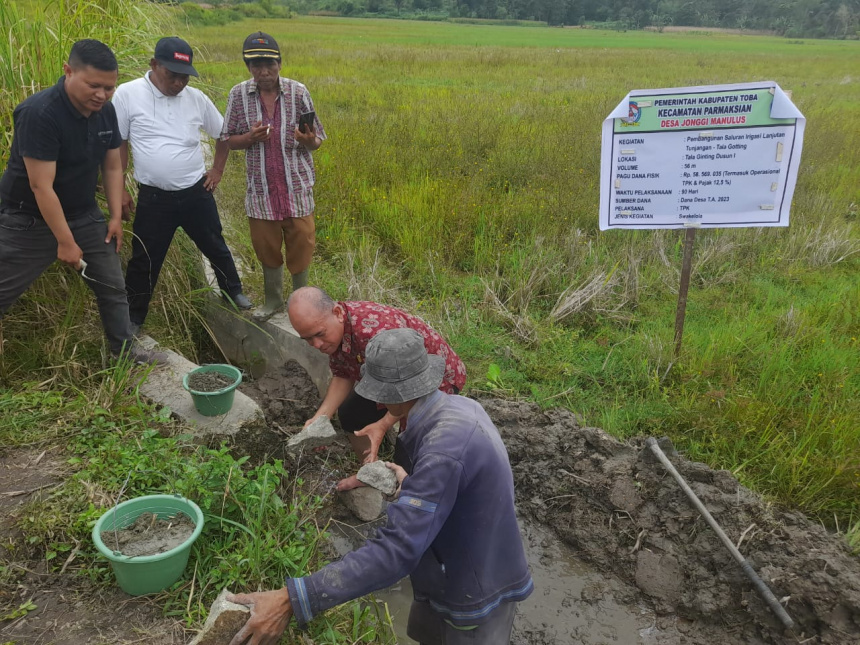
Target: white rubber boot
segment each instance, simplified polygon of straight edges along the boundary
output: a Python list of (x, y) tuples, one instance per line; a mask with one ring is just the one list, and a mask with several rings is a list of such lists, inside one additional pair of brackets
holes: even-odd
[(284, 303), (283, 292), (283, 267), (271, 268), (263, 266), (264, 278), (264, 283), (265, 301), (263, 306), (256, 309), (252, 314), (254, 319), (259, 320), (266, 320), (283, 308)]

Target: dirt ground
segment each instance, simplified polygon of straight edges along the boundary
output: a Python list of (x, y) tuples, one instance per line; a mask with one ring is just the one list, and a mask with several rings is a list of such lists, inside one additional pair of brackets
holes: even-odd
[[(74, 574), (75, 560), (71, 553), (61, 565), (61, 572), (49, 573), (44, 559), (34, 559), (15, 524), (26, 503), (38, 495), (48, 495), (61, 480), (63, 469), (58, 449), (39, 452), (23, 448), (0, 453), (0, 546), (0, 643), (22, 645), (130, 645), (135, 642), (153, 645), (180, 645), (186, 642), (182, 625), (171, 619), (164, 618), (158, 604), (151, 599), (133, 599), (117, 588), (101, 589)], [(14, 613), (21, 614), (5, 620), (1, 618)], [(15, 611), (22, 607), (33, 607), (25, 611)]]
[[(741, 551), (772, 589), (798, 625), (793, 633), (784, 633), (735, 562), (659, 462), (643, 450), (641, 439), (623, 445), (599, 429), (580, 427), (574, 414), (564, 410), (541, 411), (532, 404), (480, 397), (481, 401), (503, 436), (509, 452), (516, 485), (518, 507), (536, 580), (535, 605), (547, 619), (541, 622), (530, 615), (516, 618), (514, 645), (622, 644), (696, 645), (819, 644), (860, 645), (860, 561), (849, 553), (843, 542), (800, 514), (778, 510), (738, 484), (730, 474), (673, 456), (673, 462)], [(131, 599), (118, 591), (96, 593), (70, 574), (47, 574), (35, 563), (11, 577), (12, 583), (0, 587), (0, 606), (17, 606), (31, 599), (39, 607), (25, 616), (0, 623), (0, 643), (39, 644), (153, 643), (159, 645), (185, 642), (181, 625), (162, 617), (155, 602)], [(292, 362), (241, 389), (261, 404), (270, 424), (285, 434), (297, 432), (319, 403), (319, 393), (298, 365)], [(17, 451), (0, 457), (0, 537), (6, 545), (14, 542), (13, 517), (23, 501), (59, 482), (49, 457), (42, 456), (41, 468), (32, 467), (39, 454)], [(348, 466), (345, 446), (300, 456), (292, 465), (308, 473), (321, 473), (317, 484), (328, 491)], [(582, 621), (566, 630), (558, 625), (575, 613)], [(346, 521), (338, 504), (331, 509), (336, 520)], [(29, 494), (8, 494), (34, 489)]]
[(306, 373), (296, 361), (288, 361), (285, 365), (270, 368), (263, 378), (245, 381), (238, 387), (242, 392), (256, 401), (263, 409), (267, 422), (282, 431), (297, 431), (301, 429), (306, 420), (313, 416), (321, 401), (317, 388), (312, 383)]
[[(799, 513), (781, 511), (740, 485), (730, 474), (675, 456), (673, 462), (719, 523), (780, 600), (797, 624), (794, 632), (786, 634), (722, 544), (661, 465), (643, 447), (644, 439), (623, 445), (599, 429), (580, 427), (573, 413), (561, 409), (542, 412), (533, 404), (489, 398), (479, 399), (498, 426), (508, 448), (516, 484), (518, 506), (528, 533), (532, 521), (537, 529), (548, 528), (581, 559), (620, 582), (615, 599), (630, 606), (647, 606), (656, 614), (662, 635), (657, 642), (689, 645), (778, 643), (860, 644), (860, 560), (850, 555), (843, 541)], [(274, 422), (297, 429), (314, 410), (319, 400), (315, 389), (295, 362), (253, 384), (254, 391), (246, 390)], [(568, 643), (534, 635), (517, 637), (524, 643)], [(640, 631), (639, 643), (648, 640)]]

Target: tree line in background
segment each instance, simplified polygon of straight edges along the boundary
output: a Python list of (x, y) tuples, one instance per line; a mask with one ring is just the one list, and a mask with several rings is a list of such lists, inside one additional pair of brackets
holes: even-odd
[(300, 13), (330, 13), (334, 15), (444, 20), (449, 19), (481, 19), (507, 21), (541, 21), (553, 26), (572, 25), (622, 29), (664, 28), (670, 26), (764, 30), (788, 37), (841, 38), (857, 39), (860, 34), (860, 0), (713, 0), (709, 3), (686, 0), (253, 0), (246, 2), (231, 0), (211, 0), (204, 11), (196, 3), (187, 2), (182, 5), (191, 21), (204, 24), (221, 23), (244, 17), (286, 17), (291, 10)]

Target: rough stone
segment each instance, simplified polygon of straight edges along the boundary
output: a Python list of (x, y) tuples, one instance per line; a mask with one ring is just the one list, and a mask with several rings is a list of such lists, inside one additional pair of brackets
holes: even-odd
[(615, 508), (631, 513), (638, 508), (642, 501), (634, 482), (628, 478), (618, 478), (613, 483), (609, 495), (609, 499)]
[(357, 479), (361, 482), (382, 492), (387, 495), (392, 495), (396, 492), (397, 486), (397, 479), (395, 473), (390, 469), (381, 461), (376, 461), (364, 465), (360, 468), (357, 474)]
[(226, 600), (226, 596), (230, 593), (228, 589), (224, 589), (212, 604), (209, 615), (202, 629), (189, 645), (228, 645), (235, 635), (243, 626), (250, 616), (250, 609), (246, 606), (237, 604)]
[(330, 445), (337, 438), (338, 434), (332, 425), (327, 415), (321, 415), (303, 430), (289, 439), (288, 444), (288, 448), (292, 449), (305, 448), (312, 448)]
[(664, 601), (670, 605), (677, 603), (680, 598), (684, 575), (677, 559), (667, 554), (659, 554), (645, 550), (637, 552), (635, 579), (637, 586), (643, 591), (654, 598)]
[(361, 487), (342, 492), (339, 495), (345, 506), (357, 517), (361, 520), (367, 522), (374, 520), (382, 514), (384, 501), (382, 492), (372, 487)]

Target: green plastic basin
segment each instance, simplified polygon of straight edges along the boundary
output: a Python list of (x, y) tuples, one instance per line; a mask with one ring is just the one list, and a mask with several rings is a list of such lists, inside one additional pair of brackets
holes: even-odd
[[(195, 407), (200, 414), (206, 416), (216, 416), (226, 414), (232, 407), (237, 386), (243, 381), (241, 371), (232, 365), (222, 364), (212, 364), (196, 368), (188, 373), (183, 378), (183, 387), (191, 394)], [(234, 379), (233, 384), (217, 391), (205, 392), (194, 390), (189, 385), (189, 378), (193, 375), (199, 373), (208, 373), (216, 372)]]
[[(135, 596), (159, 592), (169, 587), (181, 577), (186, 567), (192, 545), (202, 531), (204, 520), (202, 511), (194, 502), (177, 495), (150, 495), (136, 498), (123, 502), (106, 512), (97, 522), (92, 531), (93, 540), (98, 551), (110, 561), (117, 583), (124, 592)], [(101, 532), (125, 528), (133, 523), (142, 513), (156, 513), (162, 520), (182, 512), (196, 524), (194, 532), (185, 543), (163, 553), (146, 556), (125, 556), (107, 546), (101, 538)]]

